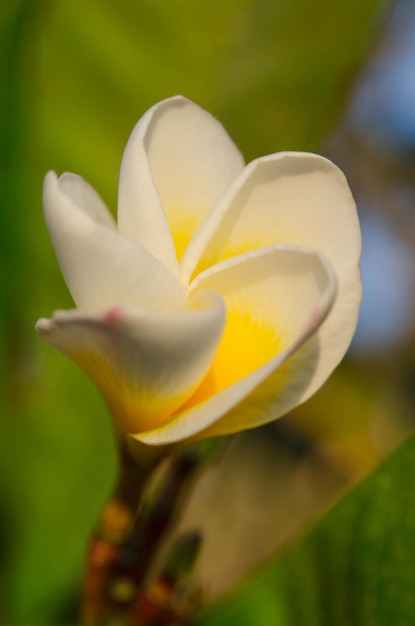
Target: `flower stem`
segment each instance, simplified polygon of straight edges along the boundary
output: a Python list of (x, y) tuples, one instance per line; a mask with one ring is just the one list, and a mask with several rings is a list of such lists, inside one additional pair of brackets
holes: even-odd
[(134, 523), (142, 498), (144, 490), (152, 474), (163, 457), (159, 456), (150, 459), (144, 464), (137, 463), (124, 441), (119, 444), (119, 474), (117, 484), (112, 496), (103, 509), (95, 531), (90, 541), (84, 578), (83, 601), (81, 609), (81, 623), (90, 626), (94, 626), (102, 623), (107, 602), (109, 580), (113, 567), (119, 556), (121, 547), (126, 541), (133, 529)]
[[(119, 484), (113, 498), (104, 511), (97, 534), (91, 543), (88, 561), (82, 617), (82, 623), (88, 626), (94, 626), (114, 623), (131, 626), (149, 626), (156, 623), (167, 624), (172, 618), (175, 623), (181, 623), (180, 616), (170, 610), (171, 599), (182, 576), (180, 559), (177, 559), (177, 576), (169, 570), (169, 580), (175, 580), (173, 585), (164, 586), (168, 591), (158, 609), (153, 598), (154, 584), (148, 588), (151, 596), (147, 594), (148, 577), (161, 543), (180, 509), (185, 487), (200, 465), (212, 453), (212, 447), (198, 445), (175, 453), (163, 461), (158, 470), (154, 473), (154, 464), (145, 471), (132, 462), (130, 456), (123, 453)], [(194, 562), (199, 551), (201, 540), (200, 536), (195, 544), (183, 542), (192, 553), (190, 562)], [(155, 583), (165, 578), (163, 571)]]

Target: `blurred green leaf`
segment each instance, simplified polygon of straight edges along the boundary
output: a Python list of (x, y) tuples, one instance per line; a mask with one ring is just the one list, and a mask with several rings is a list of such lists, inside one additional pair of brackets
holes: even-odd
[(70, 3), (58, 2), (52, 3), (42, 31), (42, 88), (39, 101), (40, 139), (50, 165), (58, 169), (69, 168), (81, 173), (99, 190), (110, 205), (115, 209), (118, 172), (122, 151), (131, 129), (143, 112), (154, 103), (176, 93), (183, 93), (220, 118), (248, 160), (277, 150), (315, 150), (339, 118), (362, 60), (371, 49), (381, 23), (379, 9), (391, 5), (387, 0), (352, 0), (346, 3), (323, 0), (176, 0), (170, 3), (160, 0), (125, 0), (116, 4), (109, 0), (75, 1)]
[(310, 533), (290, 550), (286, 550), (277, 561), (258, 573), (233, 596), (220, 603), (197, 622), (197, 626), (227, 626), (232, 623), (241, 626), (375, 626), (412, 626), (415, 613), (415, 491), (413, 487), (415, 479), (415, 436), (404, 444), (377, 470), (322, 519)]

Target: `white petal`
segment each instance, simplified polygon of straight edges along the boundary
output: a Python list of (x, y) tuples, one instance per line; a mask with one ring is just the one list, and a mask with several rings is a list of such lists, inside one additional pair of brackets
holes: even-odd
[[(326, 355), (328, 372), (335, 368), (346, 352), (355, 331), (362, 293), (359, 265), (361, 246), (361, 236), (355, 203), (343, 173), (330, 161), (317, 155), (302, 153), (279, 153), (262, 158), (250, 163), (228, 191), (220, 200), (200, 228), (187, 250), (182, 263), (182, 279), (184, 283), (199, 272), (212, 264), (241, 253), (273, 244), (286, 243), (310, 247), (324, 254), (328, 259), (335, 272), (337, 280), (337, 298), (329, 316), (319, 334), (321, 349)], [(321, 376), (316, 376), (314, 386), (310, 386), (309, 395), (327, 379), (326, 371), (321, 371)]]
[(220, 295), (205, 292), (198, 295), (192, 300), (192, 310), (170, 315), (152, 314), (145, 310), (115, 308), (101, 315), (87, 314), (78, 311), (56, 312), (51, 320), (41, 319), (37, 324), (37, 330), (44, 340), (69, 357), (89, 375), (101, 390), (123, 431), (136, 432), (156, 427), (189, 397), (208, 371), (222, 333), (225, 319), (225, 309)]
[(140, 243), (122, 236), (114, 230), (98, 196), (82, 179), (66, 175), (59, 180), (53, 172), (49, 172), (45, 178), (44, 191), (44, 204), (46, 223), (67, 285), (77, 306), (85, 310), (103, 310), (115, 305), (139, 306), (160, 311), (173, 311), (187, 306), (187, 298), (178, 280), (156, 259), (143, 249)]
[(122, 234), (140, 242), (146, 250), (163, 263), (175, 276), (179, 276), (179, 265), (177, 261), (173, 240), (159, 194), (154, 182), (146, 149), (145, 138), (158, 104), (149, 110), (137, 123), (131, 134), (124, 152), (121, 167), (119, 184), (118, 205), (118, 231)]
[(270, 155), (251, 162), (213, 209), (192, 242), (183, 260), (182, 275), (185, 280), (217, 262), (248, 251), (281, 243), (287, 243), (317, 249), (328, 258), (338, 277), (352, 268), (353, 272), (360, 256), (361, 244), (360, 230), (355, 204), (343, 173), (330, 161), (316, 154), (288, 152)]
[(72, 199), (73, 203), (94, 221), (115, 230), (116, 226), (114, 218), (101, 198), (97, 193), (94, 188), (89, 185), (82, 177), (71, 173), (64, 173), (59, 178), (59, 187), (68, 197)]
[(186, 438), (223, 434), (256, 426), (277, 418), (304, 400), (316, 379), (329, 374), (325, 355), (320, 349), (318, 328), (325, 318), (335, 297), (336, 283), (332, 269), (324, 257), (312, 251), (291, 246), (275, 246), (228, 260), (201, 274), (191, 286), (196, 294), (199, 289), (213, 289), (223, 295), (227, 308), (227, 322), (221, 342), (209, 373), (195, 393), (170, 421), (153, 431), (135, 435), (139, 441), (152, 445), (168, 444)]
[(199, 224), (218, 198), (244, 166), (242, 157), (222, 126), (213, 116), (182, 96), (178, 96), (163, 101), (151, 108), (139, 122), (133, 131), (124, 154), (121, 173), (119, 207), (119, 231), (141, 240), (142, 244), (170, 267), (172, 251), (166, 235), (166, 227), (161, 216), (164, 209), (176, 249), (177, 257), (181, 258), (183, 251)]

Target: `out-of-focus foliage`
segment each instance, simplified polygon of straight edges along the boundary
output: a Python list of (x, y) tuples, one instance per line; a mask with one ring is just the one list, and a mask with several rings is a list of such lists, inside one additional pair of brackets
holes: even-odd
[(78, 172), (96, 187), (111, 208), (115, 210), (118, 173), (122, 150), (135, 121), (152, 103), (180, 91), (220, 117), (248, 159), (281, 149), (315, 149), (342, 113), (350, 84), (381, 23), (379, 9), (389, 4), (378, 0), (353, 0), (343, 3), (326, 0), (178, 0), (172, 3), (161, 0), (122, 0), (116, 3), (106, 0), (6, 0), (0, 7), (0, 188), (1, 208), (0, 249), (1, 385), (0, 456), (0, 533), (2, 621), (10, 623), (63, 622), (75, 619), (75, 610), (85, 544), (99, 510), (110, 489), (115, 473), (115, 450), (110, 423), (104, 405), (88, 381), (69, 362), (40, 343), (33, 331), (34, 320), (56, 308), (71, 307), (41, 216), (41, 188), (44, 172), (50, 168)]
[(404, 444), (377, 470), (318, 523), (316, 527), (294, 547), (282, 554), (278, 561), (257, 574), (234, 595), (214, 608), (197, 622), (198, 626), (227, 626), (231, 624), (265, 626), (365, 626), (411, 626), (415, 613), (415, 595), (413, 591), (413, 582), (415, 575), (415, 493), (413, 487), (415, 476), (415, 440), (413, 437)]

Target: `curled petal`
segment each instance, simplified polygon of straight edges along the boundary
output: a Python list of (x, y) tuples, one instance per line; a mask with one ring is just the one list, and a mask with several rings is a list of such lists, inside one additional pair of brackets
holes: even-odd
[(51, 320), (41, 319), (36, 325), (37, 330), (44, 340), (69, 357), (91, 377), (102, 392), (123, 431), (136, 432), (156, 427), (171, 415), (193, 392), (207, 373), (212, 361), (224, 327), (225, 311), (222, 299), (218, 294), (203, 292), (193, 297), (191, 310), (170, 315), (154, 314), (138, 309), (114, 308), (103, 314), (86, 314), (78, 311), (56, 312)]
[[(355, 204), (343, 173), (330, 161), (316, 154), (288, 152), (263, 157), (249, 164), (208, 216), (191, 242), (182, 261), (182, 280), (185, 282), (205, 268), (238, 254), (270, 245), (282, 243), (304, 246), (317, 250), (326, 256), (334, 270), (337, 280), (337, 297), (329, 316), (319, 334), (322, 353), (327, 355), (327, 370), (331, 371), (345, 354), (355, 331), (362, 294), (359, 261), (361, 249), (361, 236)], [(316, 376), (314, 387), (310, 386), (309, 395), (325, 381), (327, 375), (323, 371), (321, 377)]]
[(222, 126), (213, 116), (182, 96), (178, 96), (161, 102), (150, 109), (135, 127), (125, 150), (121, 170), (118, 218), (120, 231), (141, 241), (143, 245), (169, 267), (173, 267), (171, 240), (165, 219), (165, 214), (173, 239), (177, 257), (180, 259), (187, 244), (202, 220), (218, 198), (242, 169), (244, 164), (242, 157)]
[(187, 307), (187, 297), (177, 278), (172, 275), (163, 264), (153, 257), (136, 241), (119, 235), (113, 227), (109, 213), (105, 211), (103, 203), (89, 185), (80, 178), (67, 174), (58, 179), (54, 172), (49, 172), (45, 178), (44, 191), (44, 206), (46, 222), (65, 281), (77, 306), (85, 310), (104, 310), (114, 305), (137, 306), (160, 311), (174, 311)]
[(304, 246), (318, 250), (326, 256), (338, 275), (356, 266), (361, 247), (360, 229), (355, 204), (343, 173), (329, 160), (318, 155), (306, 153), (282, 152), (257, 159), (249, 164), (213, 209), (195, 237), (183, 261), (183, 274), (187, 278), (220, 261), (251, 250), (282, 243)]
[(136, 439), (150, 445), (168, 444), (187, 438), (223, 434), (256, 426), (277, 418), (304, 400), (316, 380), (328, 376), (333, 367), (320, 348), (320, 332), (316, 332), (328, 314), (336, 293), (336, 281), (332, 268), (325, 258), (314, 251), (293, 246), (275, 246), (230, 259), (213, 267), (200, 275), (191, 285), (193, 293), (212, 288), (223, 296), (227, 309), (227, 323), (213, 363), (206, 377), (195, 393), (171, 420), (151, 432), (135, 434)]

